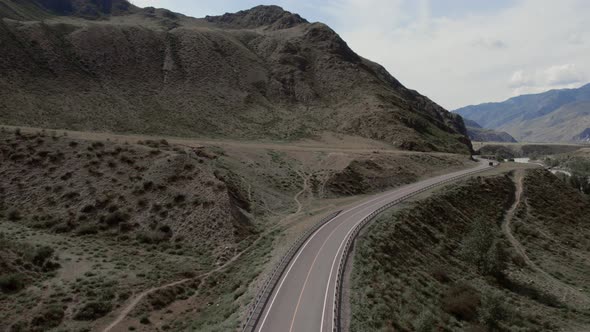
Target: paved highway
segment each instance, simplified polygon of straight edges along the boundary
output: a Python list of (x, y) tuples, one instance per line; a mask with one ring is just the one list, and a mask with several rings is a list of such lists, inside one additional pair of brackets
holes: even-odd
[(333, 331), (334, 327), (334, 300), (335, 302), (337, 272), (345, 243), (356, 225), (373, 212), (392, 201), (437, 183), (478, 170), (482, 170), (489, 167), (487, 161), (481, 161), (477, 167), (432, 178), (370, 197), (363, 202), (343, 212), (317, 230), (301, 247), (279, 280), (265, 307), (258, 321), (254, 331), (288, 332)]

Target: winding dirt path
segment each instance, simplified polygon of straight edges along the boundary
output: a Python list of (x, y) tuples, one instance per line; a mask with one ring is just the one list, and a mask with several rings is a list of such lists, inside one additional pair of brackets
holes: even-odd
[(514, 177), (514, 181), (516, 186), (515, 197), (514, 203), (505, 215), (505, 219), (501, 227), (503, 232), (515, 250), (523, 259), (528, 267), (539, 274), (544, 276), (549, 281), (559, 290), (563, 293), (563, 299), (564, 303), (569, 294), (569, 301), (576, 302), (574, 303), (578, 306), (590, 307), (590, 299), (576, 289), (554, 277), (550, 274), (541, 268), (529, 258), (523, 246), (514, 236), (511, 230), (511, 224), (515, 214), (523, 198), (523, 190), (524, 170), (516, 170)]
[(167, 284), (145, 290), (139, 293), (120, 311), (115, 320), (102, 330), (102, 332), (109, 332), (124, 320), (135, 307), (148, 295), (160, 290), (186, 283), (187, 282), (203, 278), (220, 271), (228, 267), (238, 259), (245, 253), (252, 248), (264, 237), (282, 225), (282, 222), (301, 213), (303, 205), (299, 200), (299, 196), (309, 190), (309, 180), (310, 176), (303, 172), (296, 171), (303, 181), (303, 186), (302, 190), (295, 194), (293, 198), (298, 207), (295, 213), (288, 215), (275, 225), (264, 232), (247, 247), (222, 265), (212, 270), (200, 275), (190, 278), (181, 279)]
[(293, 198), (296, 203), (298, 207), (296, 211), (293, 215), (297, 215), (298, 214), (302, 211), (303, 207), (303, 205), (299, 199), (299, 197), (309, 190), (309, 185), (310, 175), (308, 175), (304, 172), (295, 170), (296, 173), (302, 178), (303, 182), (303, 186), (301, 190)]

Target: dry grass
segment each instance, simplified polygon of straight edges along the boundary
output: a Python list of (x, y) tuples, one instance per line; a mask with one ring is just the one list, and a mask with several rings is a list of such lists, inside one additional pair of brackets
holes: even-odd
[[(590, 318), (574, 299), (560, 292), (563, 288), (546, 281), (546, 276), (524, 266), (508, 242), (501, 237), (500, 222), (514, 198), (514, 185), (509, 177), (496, 175), (469, 181), (447, 190), (443, 189), (434, 196), (409, 205), (400, 211), (392, 211), (382, 216), (360, 237), (354, 258), (351, 301), (352, 307), (352, 331), (401, 331), (466, 330), (489, 331), (586, 330), (590, 325)], [(545, 170), (529, 170), (525, 182), (525, 192), (528, 209), (516, 211), (516, 215), (523, 219), (515, 229), (523, 234), (524, 230), (534, 230), (535, 235), (518, 236), (535, 262), (553, 276), (581, 292), (583, 297), (590, 295), (590, 281), (582, 271), (588, 271), (588, 240), (590, 232), (586, 218), (590, 204), (587, 199), (572, 190)], [(489, 274), (473, 256), (464, 254), (477, 243), (483, 254), (482, 259), (495, 257), (504, 265), (494, 273)], [(491, 236), (505, 254), (496, 255), (493, 250), (480, 247), (488, 241), (480, 239), (486, 234)]]

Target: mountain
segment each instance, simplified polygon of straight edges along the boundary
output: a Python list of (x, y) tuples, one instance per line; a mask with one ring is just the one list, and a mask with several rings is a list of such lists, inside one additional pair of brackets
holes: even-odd
[(464, 117), (475, 121), (485, 127), (497, 130), (505, 131), (520, 141), (559, 142), (576, 141), (590, 126), (590, 83), (576, 89), (551, 90), (543, 93), (518, 96), (499, 103), (488, 103), (464, 107), (454, 111)]
[(106, 15), (119, 15), (139, 10), (138, 8), (124, 0), (92, 0), (88, 1), (80, 0), (0, 0), (0, 15), (3, 17), (16, 20), (27, 20), (46, 19), (56, 15), (64, 15), (82, 17), (92, 19), (103, 17)]
[(588, 128), (583, 131), (583, 132), (576, 136), (574, 136), (574, 140), (582, 141), (586, 142), (590, 142), (590, 128)]
[(471, 147), (462, 119), (400, 83), (381, 66), (356, 54), (337, 33), (322, 23), (312, 23), (277, 6), (260, 6), (233, 14), (192, 18), (163, 9), (138, 8), (122, 0), (0, 0), (0, 93), (0, 124), (113, 132), (219, 138), (293, 140), (313, 137), (327, 131), (375, 139), (409, 150), (470, 153)]
[(466, 126), (468, 135), (472, 141), (483, 142), (517, 142), (512, 136), (505, 132), (500, 132), (490, 129), (484, 128), (476, 122), (468, 119), (463, 119)]

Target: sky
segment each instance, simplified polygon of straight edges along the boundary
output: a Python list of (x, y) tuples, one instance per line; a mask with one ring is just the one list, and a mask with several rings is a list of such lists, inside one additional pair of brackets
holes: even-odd
[(201, 17), (239, 11), (261, 4), (275, 4), (300, 15), (309, 21), (326, 23), (336, 31), (357, 54), (381, 64), (406, 87), (417, 90), (449, 110), (472, 104), (504, 100), (517, 95), (542, 92), (551, 89), (579, 87), (590, 81), (590, 1), (586, 0), (334, 0), (279, 0), (273, 1), (257, 0), (130, 0), (140, 7), (151, 6), (165, 8), (191, 16)]

